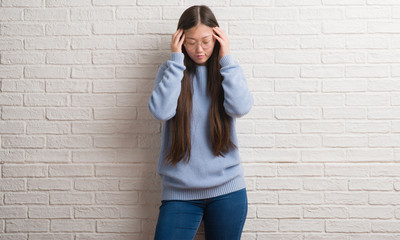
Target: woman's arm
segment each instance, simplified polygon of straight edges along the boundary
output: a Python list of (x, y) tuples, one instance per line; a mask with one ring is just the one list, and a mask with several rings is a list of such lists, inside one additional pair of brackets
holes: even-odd
[(181, 82), (185, 68), (185, 66), (183, 62), (184, 58), (184, 54), (177, 52), (171, 52), (171, 59), (163, 63), (160, 67), (156, 77), (154, 87), (148, 105), (150, 111), (154, 117), (160, 120), (165, 121), (170, 119), (175, 116), (177, 104), (181, 89)]
[(247, 83), (243, 72), (241, 68), (237, 62), (233, 58), (229, 53), (221, 58), (220, 62), (221, 66), (221, 74), (223, 77), (222, 86), (224, 90), (224, 107), (227, 114), (233, 117), (241, 117), (249, 112), (253, 104), (253, 99), (252, 95), (248, 89)]

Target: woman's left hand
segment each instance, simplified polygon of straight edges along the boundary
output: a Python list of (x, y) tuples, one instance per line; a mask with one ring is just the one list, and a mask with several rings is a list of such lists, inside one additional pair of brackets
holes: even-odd
[(218, 27), (214, 27), (213, 29), (214, 33), (213, 36), (217, 39), (220, 44), (221, 48), (220, 46), (219, 59), (228, 54), (230, 54), (229, 41), (228, 37), (222, 29)]

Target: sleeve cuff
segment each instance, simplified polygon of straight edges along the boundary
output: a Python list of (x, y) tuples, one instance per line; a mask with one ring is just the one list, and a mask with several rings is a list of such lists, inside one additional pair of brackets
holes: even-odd
[(226, 54), (228, 55), (223, 56), (220, 60), (221, 67), (224, 67), (229, 65), (233, 65), (235, 64), (235, 60), (233, 58), (231, 54)]
[(182, 53), (176, 52), (172, 52), (171, 55), (171, 60), (182, 65), (184, 64), (184, 54)]

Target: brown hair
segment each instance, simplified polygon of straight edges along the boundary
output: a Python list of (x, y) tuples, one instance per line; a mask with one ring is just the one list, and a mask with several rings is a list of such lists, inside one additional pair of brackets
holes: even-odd
[[(224, 98), (224, 92), (222, 86), (223, 77), (220, 73), (221, 68), (218, 57), (220, 46), (219, 42), (216, 40), (212, 54), (206, 63), (207, 67), (207, 90), (208, 94), (211, 99), (210, 115), (209, 116), (212, 150), (215, 156), (223, 156), (232, 148), (236, 148), (235, 144), (231, 141), (231, 117), (225, 111), (223, 106)], [(182, 50), (185, 56), (184, 61), (186, 68), (181, 84), (181, 90), (175, 116), (171, 119), (172, 123), (172, 142), (166, 160), (173, 165), (182, 160), (187, 162), (190, 158), (191, 150), (191, 138), (190, 125), (192, 110), (192, 80), (196, 70), (196, 63), (191, 59), (186, 51), (183, 45)], [(196, 26), (200, 23), (210, 27), (214, 27), (219, 26), (217, 20), (209, 7), (202, 5), (200, 6), (192, 6), (184, 11), (179, 20), (177, 29), (182, 29), (186, 30)]]

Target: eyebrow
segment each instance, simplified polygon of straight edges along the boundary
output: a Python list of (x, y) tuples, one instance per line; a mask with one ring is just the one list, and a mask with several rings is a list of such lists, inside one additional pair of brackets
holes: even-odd
[[(212, 36), (213, 35), (207, 35), (209, 36), (202, 37), (202, 39)], [(191, 39), (195, 40), (197, 39), (190, 37), (186, 37), (189, 39)]]

